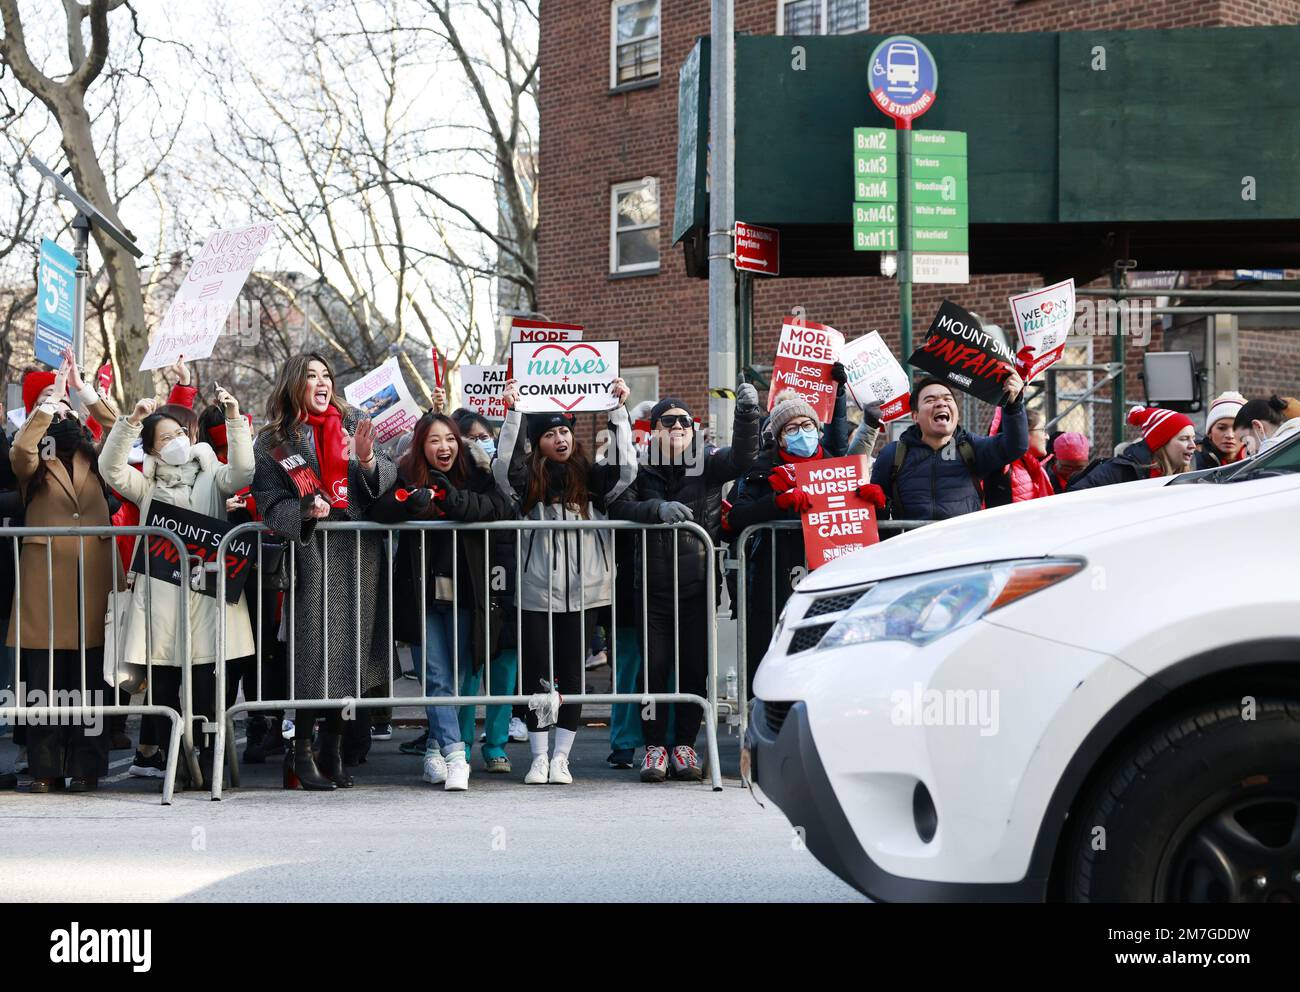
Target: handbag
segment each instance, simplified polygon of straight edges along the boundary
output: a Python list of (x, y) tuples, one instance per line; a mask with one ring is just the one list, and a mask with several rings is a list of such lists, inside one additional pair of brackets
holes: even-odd
[(132, 695), (143, 692), (147, 683), (147, 669), (145, 665), (123, 662), (116, 669), (116, 685), (114, 679), (119, 638), (123, 638), (123, 648), (125, 648), (124, 633), (131, 604), (131, 595), (127, 593), (110, 593), (105, 622), (103, 673), (104, 680), (109, 686)]

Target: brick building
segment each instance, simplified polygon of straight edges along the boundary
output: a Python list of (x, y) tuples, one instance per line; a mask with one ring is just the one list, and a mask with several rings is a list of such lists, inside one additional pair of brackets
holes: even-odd
[[(548, 0), (541, 7), (539, 307), (550, 319), (581, 321), (592, 338), (619, 338), (635, 398), (676, 393), (702, 413), (709, 384), (707, 281), (686, 276), (681, 249), (671, 244), (671, 216), (675, 193), (678, 69), (700, 36), (709, 34), (709, 3), (699, 0)], [(1300, 0), (1047, 0), (736, 0), (736, 30), (753, 34), (1005, 32), (1274, 25), (1300, 23)], [(834, 325), (850, 339), (876, 328), (897, 348), (898, 326), (897, 286), (892, 279), (878, 278), (756, 280), (754, 304), (755, 358), (772, 354), (782, 315), (798, 304), (813, 319)], [(1266, 389), (1300, 390), (1300, 335), (1281, 328), (1245, 331), (1238, 335), (1240, 388), (1256, 394)], [(973, 277), (968, 287), (916, 286), (914, 293), (914, 321), (922, 329), (946, 292), (995, 323), (1008, 323), (1007, 296), (1043, 282), (1036, 272)], [(1091, 430), (1101, 444), (1109, 442), (1109, 415), (1103, 401), (1069, 425)], [(1141, 353), (1132, 347), (1126, 356), (1128, 397), (1141, 399)], [(1231, 284), (1230, 273), (1186, 273), (1186, 284), (1197, 286)], [(1110, 358), (1110, 342), (1102, 340), (1073, 358), (1100, 362)], [(1148, 347), (1162, 347), (1159, 331)]]

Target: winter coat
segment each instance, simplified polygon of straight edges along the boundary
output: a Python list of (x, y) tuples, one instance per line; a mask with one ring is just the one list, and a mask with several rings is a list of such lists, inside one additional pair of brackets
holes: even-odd
[[(611, 604), (613, 592), (613, 533), (591, 529), (538, 531), (526, 530), (522, 537), (522, 572), (517, 581), (516, 604), (525, 611), (573, 612)], [(491, 466), (497, 486), (515, 514), (529, 520), (607, 520), (610, 505), (623, 496), (637, 476), (637, 458), (626, 408), (617, 406), (610, 414), (608, 427), (615, 441), (610, 462), (593, 464), (588, 479), (588, 504), (584, 507), (565, 506), (549, 494), (546, 502), (532, 505), (525, 514), (521, 505), (527, 491), (527, 462), (523, 437), (524, 415), (513, 409), (508, 413), (498, 441), (498, 453)]]
[[(251, 490), (263, 519), (269, 528), (293, 544), (286, 552), (286, 570), (292, 567), (295, 584), (292, 601), (286, 593), (284, 609), (285, 641), (292, 634), (294, 690), (296, 697), (338, 699), (356, 696), (358, 688), (357, 641), (360, 645), (360, 689), (363, 696), (387, 685), (390, 677), (389, 653), (392, 643), (387, 620), (388, 570), (384, 537), (376, 533), (326, 535), (316, 530), (316, 520), (303, 518), (303, 499), (288, 474), (272, 454), (281, 445), (302, 458), (319, 477), (320, 469), (311, 427), (303, 423), (286, 442), (273, 438), (271, 429), (263, 429), (254, 441), (255, 475)], [(375, 468), (368, 475), (354, 457), (348, 465), (348, 507), (332, 509), (327, 520), (340, 522), (365, 520), (378, 498), (392, 487), (397, 477), (395, 465), (378, 449)], [(361, 414), (351, 407), (343, 414), (343, 429), (353, 435)], [(327, 604), (325, 581), (327, 566), (329, 581)], [(328, 667), (325, 663), (326, 636), (328, 640)], [(328, 697), (325, 681), (328, 671)]]
[[(1219, 453), (1211, 443), (1208, 437), (1202, 440), (1193, 457), (1191, 471), (1199, 471), (1219, 467), (1224, 464)], [(1239, 448), (1234, 462), (1242, 460), (1245, 456), (1244, 449)]]
[(1280, 444), (1295, 433), (1300, 432), (1300, 418), (1292, 418), (1281, 424), (1273, 436), (1264, 441), (1259, 448), (1259, 454)]
[[(84, 580), (84, 643), (87, 648), (103, 647), (109, 596), (116, 582), (121, 590), (121, 574), (110, 535), (87, 538), (32, 536), (22, 537), (17, 589), (6, 643), (13, 647), (21, 620), (21, 647), (77, 651), (81, 643), (78, 600), (79, 580)], [(108, 498), (87, 454), (74, 454), (71, 476), (59, 458), (48, 461), (44, 484), (34, 493), (28, 487), (41, 462), (40, 444), (52, 420), (52, 408), (41, 406), (32, 412), (14, 438), (10, 454), (12, 467), (26, 503), (24, 526), (35, 528), (65, 526), (109, 527), (111, 514)], [(116, 413), (99, 399), (87, 411), (102, 422), (111, 422)], [(53, 645), (50, 641), (51, 587), (53, 592)], [(4, 547), (5, 554), (12, 555), (12, 547)]]
[(1072, 479), (1068, 487), (1069, 493), (1103, 486), (1149, 478), (1154, 467), (1154, 457), (1144, 441), (1138, 440), (1127, 445), (1114, 457), (1098, 462), (1083, 470)]
[(1011, 499), (1013, 503), (1054, 495), (1056, 491), (1048, 474), (1035, 454), (1028, 450), (1023, 456), (1010, 464), (1007, 469), (1010, 477)]
[[(222, 464), (210, 446), (204, 443), (192, 444), (188, 462), (174, 467), (147, 453), (141, 472), (128, 464), (128, 454), (144, 427), (120, 416), (109, 433), (100, 455), (100, 468), (106, 482), (139, 510), (141, 522), (148, 522), (150, 507), (156, 500), (220, 520), (227, 519), (225, 500), (248, 484), (254, 476), (252, 441), (248, 423), (242, 417), (226, 422), (229, 440), (229, 464)], [(182, 660), (178, 647), (177, 587), (164, 579), (136, 576), (124, 630), (122, 662), (144, 666), (148, 655), (154, 665), (179, 666)], [(190, 658), (193, 665), (211, 664), (216, 662), (217, 624), (221, 622), (216, 598), (191, 589), (187, 591), (190, 627)], [(241, 597), (236, 603), (226, 605), (225, 660), (254, 655), (255, 645), (245, 598)], [(182, 580), (188, 580), (188, 568), (182, 569)]]
[[(977, 437), (959, 426), (945, 446), (936, 452), (923, 440), (920, 425), (911, 425), (899, 440), (886, 445), (873, 466), (870, 481), (885, 490), (889, 503), (882, 515), (896, 519), (941, 520), (980, 510), (982, 506), (981, 492), (977, 480), (986, 478), (1024, 455), (1028, 448), (1028, 425), (1023, 401), (1018, 399), (1004, 407), (1003, 430), (995, 436)], [(907, 449), (902, 464), (895, 473), (896, 449), (901, 442)], [(970, 452), (970, 465), (962, 454), (963, 450)]]
[[(456, 565), (458, 606), (472, 613), (471, 659), (475, 669), (483, 667), (486, 653), (495, 656), (503, 623), (503, 612), (499, 598), (492, 594), (491, 563), (487, 558), (496, 531), (458, 530), (454, 541), (450, 530), (433, 528), (424, 533), (423, 557), (426, 610), (448, 601), (437, 599), (437, 577), (452, 578), (453, 542), (459, 559)], [(398, 500), (398, 493), (414, 487), (400, 475), (395, 485), (379, 499), (371, 510), (374, 521), (389, 524), (442, 519), (470, 524), (511, 518), (511, 511), (503, 496), (498, 492), (487, 465), (473, 465), (466, 486), (449, 489), (445, 501), (420, 510), (414, 499)], [(422, 644), (425, 634), (421, 622), (424, 615), (418, 606), (421, 583), (421, 532), (401, 530), (394, 558), (393, 585), (394, 601), (402, 606), (394, 611), (394, 638), (413, 645)], [(470, 659), (460, 659), (462, 670)]]
[[(716, 548), (721, 542), (722, 486), (741, 477), (754, 464), (759, 452), (759, 410), (749, 412), (736, 410), (731, 447), (701, 451), (699, 433), (694, 435), (692, 453), (676, 464), (651, 464), (649, 456), (642, 459), (629, 499), (617, 501), (611, 509), (611, 516), (651, 524), (661, 524), (660, 508), (664, 502), (681, 502), (690, 508), (694, 519), (710, 536)], [(682, 529), (676, 535), (678, 597), (696, 596), (704, 592), (708, 565), (706, 547), (694, 534)], [(674, 532), (657, 529), (646, 533), (646, 576), (651, 596), (672, 596)], [(634, 564), (635, 587), (639, 592), (642, 569), (640, 562), (641, 540), (636, 540)]]

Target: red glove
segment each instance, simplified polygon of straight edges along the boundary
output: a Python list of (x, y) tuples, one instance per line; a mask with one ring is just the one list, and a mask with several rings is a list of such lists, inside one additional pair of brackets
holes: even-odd
[(721, 502), (721, 529), (723, 534), (730, 535), (731, 531), (729, 516), (733, 504), (728, 500), (724, 498)]
[(812, 508), (812, 502), (810, 496), (801, 488), (794, 488), (775, 495), (775, 502), (778, 507), (784, 510), (793, 510), (802, 513)]
[(783, 464), (776, 467), (768, 477), (769, 486), (774, 493), (784, 493), (794, 488), (795, 484), (795, 470), (793, 465)]
[(883, 509), (886, 503), (886, 495), (881, 487), (877, 485), (869, 483), (862, 483), (858, 488), (858, 496), (877, 509)]

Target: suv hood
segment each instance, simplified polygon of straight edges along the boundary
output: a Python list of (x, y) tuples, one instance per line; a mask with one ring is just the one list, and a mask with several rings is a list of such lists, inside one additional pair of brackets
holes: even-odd
[[(809, 574), (798, 586), (799, 592), (822, 591), (893, 577), (992, 561), (1045, 556), (1058, 553), (1081, 553), (1088, 539), (1105, 532), (1141, 528), (1145, 524), (1187, 513), (1199, 513), (1197, 527), (1203, 527), (1213, 514), (1230, 512), (1225, 507), (1258, 493), (1260, 484), (1275, 488), (1282, 480), (1276, 479), (1228, 484), (1169, 485), (1166, 479), (1153, 479), (1096, 488), (986, 510), (921, 527), (835, 560)], [(1300, 479), (1291, 479), (1290, 485), (1300, 484)]]

